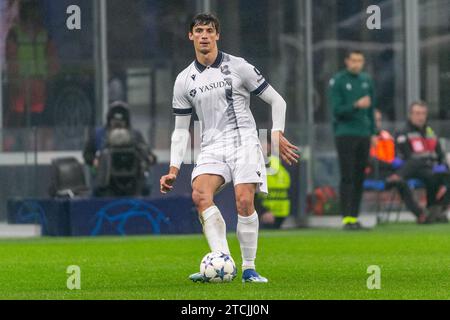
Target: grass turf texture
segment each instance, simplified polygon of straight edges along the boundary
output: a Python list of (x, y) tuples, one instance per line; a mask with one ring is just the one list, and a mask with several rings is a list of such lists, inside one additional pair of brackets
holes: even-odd
[[(201, 258), (209, 251), (203, 235), (181, 236), (82, 238), (44, 238), (32, 240), (0, 240), (0, 299), (243, 299), (446, 299), (450, 299), (450, 225), (417, 226), (412, 224), (397, 224), (378, 227), (370, 232), (345, 232), (341, 230), (327, 230), (265, 231), (260, 233), (260, 238), (257, 263), (259, 273), (269, 278), (269, 284), (242, 284), (240, 267), (238, 277), (230, 284), (206, 284), (192, 283), (186, 278), (189, 274), (198, 270)], [(81, 269), (81, 290), (70, 291), (66, 287), (67, 278), (66, 269), (68, 265), (79, 265)], [(378, 265), (381, 269), (381, 290), (368, 290), (366, 284), (368, 276), (367, 269), (369, 265)], [(233, 234), (228, 234), (229, 241), (233, 256), (239, 267), (241, 261), (238, 241)]]

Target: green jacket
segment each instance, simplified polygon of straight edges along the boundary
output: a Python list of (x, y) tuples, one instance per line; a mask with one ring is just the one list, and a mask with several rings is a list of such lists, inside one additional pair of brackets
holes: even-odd
[[(370, 136), (375, 134), (374, 111), (376, 104), (373, 81), (368, 74), (362, 73), (355, 75), (346, 70), (336, 74), (330, 81), (328, 91), (328, 100), (331, 108), (333, 119), (333, 124), (335, 136)], [(367, 95), (371, 97), (372, 103), (371, 107), (367, 109), (359, 109), (354, 106), (355, 102)]]

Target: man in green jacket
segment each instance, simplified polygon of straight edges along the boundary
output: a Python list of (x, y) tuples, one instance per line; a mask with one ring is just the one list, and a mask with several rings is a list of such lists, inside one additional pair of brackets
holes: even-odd
[(332, 111), (335, 140), (338, 156), (341, 176), (340, 183), (340, 198), (344, 229), (349, 230), (356, 230), (363, 229), (358, 220), (358, 218), (363, 191), (364, 174), (368, 161), (371, 141), (371, 137), (375, 135), (374, 111), (375, 107), (375, 98), (373, 82), (367, 73), (362, 72), (365, 62), (365, 58), (362, 52), (353, 50), (348, 52), (345, 59), (346, 69), (336, 74), (330, 81), (328, 93), (329, 103)]

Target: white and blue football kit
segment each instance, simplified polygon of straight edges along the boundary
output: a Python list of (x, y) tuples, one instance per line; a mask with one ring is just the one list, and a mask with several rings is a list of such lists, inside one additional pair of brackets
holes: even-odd
[(267, 182), (265, 164), (261, 146), (258, 137), (255, 121), (250, 109), (250, 100), (251, 94), (259, 96), (270, 86), (258, 70), (243, 59), (219, 51), (217, 58), (213, 64), (207, 67), (201, 64), (196, 60), (178, 75), (174, 86), (173, 111), (176, 116), (189, 116), (195, 111), (201, 124), (201, 150), (192, 173), (192, 181), (197, 177), (203, 174), (212, 174), (222, 176), (227, 184), (233, 180), (234, 185), (246, 183), (254, 183), (258, 186), (257, 191), (267, 193)]

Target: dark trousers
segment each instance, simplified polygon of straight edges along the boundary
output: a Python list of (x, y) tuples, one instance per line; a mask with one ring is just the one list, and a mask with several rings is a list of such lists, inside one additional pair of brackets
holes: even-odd
[(448, 205), (450, 196), (448, 191), (442, 199), (438, 200), (436, 198), (437, 193), (441, 185), (447, 186), (447, 189), (450, 185), (450, 175), (447, 173), (443, 173), (437, 174), (433, 173), (431, 166), (420, 160), (408, 160), (398, 173), (406, 180), (409, 179), (419, 179), (423, 181), (425, 185), (426, 189), (427, 197), (427, 208), (437, 205)]
[(392, 164), (388, 163), (372, 158), (370, 158), (370, 164), (373, 169), (371, 173), (368, 177), (369, 179), (382, 180), (387, 181), (385, 186), (386, 190), (396, 189), (400, 195), (407, 209), (413, 213), (418, 218), (423, 212), (423, 211), (419, 204), (414, 198), (413, 191), (409, 187), (407, 182), (403, 178), (397, 181), (387, 182), (388, 178), (397, 172), (393, 169)]
[(340, 171), (340, 199), (341, 213), (344, 217), (349, 216), (358, 217), (363, 193), (363, 185), (365, 177), (365, 169), (368, 164), (370, 145), (371, 141), (370, 137), (344, 136), (336, 137), (336, 145), (338, 156)]
[(416, 217), (419, 217), (422, 213), (423, 212), (416, 200), (415, 202), (414, 196), (412, 191), (409, 187), (406, 181), (402, 180), (398, 181), (392, 182), (387, 182), (386, 185), (386, 189), (389, 190), (393, 188), (396, 188), (407, 209), (413, 213)]

